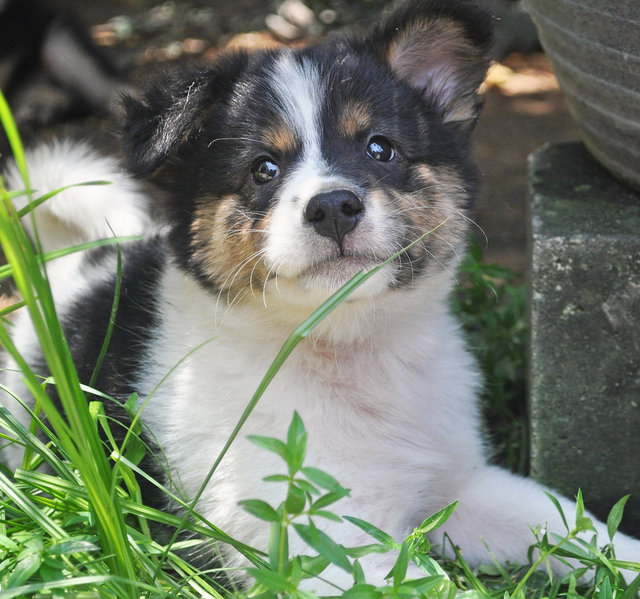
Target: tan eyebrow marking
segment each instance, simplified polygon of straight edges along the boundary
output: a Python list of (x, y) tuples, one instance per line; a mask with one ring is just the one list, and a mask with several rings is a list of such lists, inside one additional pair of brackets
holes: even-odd
[(343, 135), (349, 137), (355, 137), (360, 133), (369, 129), (372, 122), (372, 117), (369, 106), (363, 102), (350, 102), (344, 108), (338, 120), (338, 131)]

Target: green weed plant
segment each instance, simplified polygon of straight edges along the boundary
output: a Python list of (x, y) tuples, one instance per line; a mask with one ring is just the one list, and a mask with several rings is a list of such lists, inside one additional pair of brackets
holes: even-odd
[(484, 380), (482, 403), (484, 414), (497, 462), (515, 472), (527, 475), (529, 462), (526, 393), (526, 352), (528, 337), (527, 316), (528, 287), (521, 274), (497, 264), (484, 262), (482, 244), (473, 234), (469, 239), (469, 248), (458, 269), (458, 284), (451, 298), (452, 308), (465, 330), (469, 347), (478, 361)]

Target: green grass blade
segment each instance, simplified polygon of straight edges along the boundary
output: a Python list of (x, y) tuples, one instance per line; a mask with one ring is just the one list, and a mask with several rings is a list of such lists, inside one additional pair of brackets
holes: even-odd
[(121, 292), (122, 272), (122, 262), (120, 244), (116, 245), (117, 257), (116, 277), (113, 301), (106, 333), (104, 340), (89, 383), (89, 387), (95, 387), (100, 371), (109, 347), (116, 320)]
[[(42, 457), (51, 469), (62, 478), (67, 478), (71, 476), (71, 472), (63, 462), (59, 459), (57, 455), (34, 434), (21, 424), (19, 420), (12, 415), (5, 407), (0, 405), (0, 425), (15, 434), (18, 440), (24, 447), (29, 449), (34, 453)], [(13, 395), (6, 387), (0, 386), (3, 391)]]
[[(26, 304), (46, 362), (55, 380), (64, 418), (39, 386), (37, 378), (17, 351), (5, 327), (0, 325), (0, 340), (25, 374), (25, 383), (43, 409), (64, 450), (78, 469), (89, 496), (92, 511), (95, 515), (102, 546), (112, 573), (122, 579), (135, 580), (136, 573), (129, 546), (123, 516), (116, 497), (111, 492), (111, 469), (102, 449), (101, 443), (78, 379), (71, 355), (56, 313), (46, 274), (41, 268), (42, 259), (34, 253), (31, 242), (22, 228), (18, 214), (3, 189), (0, 189), (0, 241), (8, 261), (11, 265), (14, 281)], [(29, 189), (28, 177), (21, 144), (4, 99), (0, 97), (0, 114), (15, 152), (16, 162), (25, 180), (25, 186)], [(133, 587), (126, 585), (120, 588), (120, 597), (137, 597)]]
[(0, 472), (0, 490), (18, 506), (24, 514), (30, 518), (35, 524), (54, 539), (62, 539), (66, 537), (65, 531), (61, 527), (34, 504), (29, 497), (16, 488), (10, 479)]
[(12, 115), (8, 104), (1, 90), (0, 91), (0, 122), (3, 127), (8, 140), (16, 163), (24, 183), (28, 195), (31, 196), (30, 185), (25, 157), (24, 148), (21, 141), (15, 121)]
[[(43, 203), (53, 197), (71, 188), (102, 185), (107, 185), (112, 184), (108, 181), (89, 181), (82, 183), (77, 183), (61, 187), (53, 191), (47, 193), (34, 199), (24, 207), (18, 211), (18, 216), (22, 218), (34, 210)], [(22, 191), (20, 192), (10, 192), (10, 198), (21, 196), (27, 192)]]
[[(44, 253), (39, 257), (43, 262), (47, 262), (59, 258), (75, 253), (109, 245), (120, 244), (143, 239), (139, 236), (123, 236), (110, 238), (74, 245)], [(0, 280), (14, 275), (14, 271), (11, 264), (7, 264), (0, 267)]]
[(107, 584), (113, 581), (113, 577), (107, 576), (87, 576), (55, 581), (37, 583), (26, 585), (11, 589), (0, 590), (0, 599), (5, 599), (24, 598), (39, 593), (51, 591), (58, 589), (68, 589), (80, 586), (88, 586), (92, 588), (98, 588)]

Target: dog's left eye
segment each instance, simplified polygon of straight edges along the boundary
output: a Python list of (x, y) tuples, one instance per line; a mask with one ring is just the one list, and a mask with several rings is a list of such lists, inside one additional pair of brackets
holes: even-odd
[(255, 162), (252, 168), (252, 177), (254, 182), (258, 184), (263, 184), (267, 183), (279, 175), (280, 170), (278, 165), (269, 158), (262, 158)]
[(384, 136), (374, 136), (369, 141), (367, 148), (367, 153), (369, 157), (381, 162), (390, 162), (395, 156), (395, 150), (389, 141)]

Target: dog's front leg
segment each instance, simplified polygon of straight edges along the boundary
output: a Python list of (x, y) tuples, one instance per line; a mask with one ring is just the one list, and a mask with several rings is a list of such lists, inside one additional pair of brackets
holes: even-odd
[[(547, 495), (543, 486), (530, 479), (520, 477), (494, 466), (486, 466), (471, 471), (465, 479), (460, 479), (459, 488), (452, 490), (453, 498), (460, 500), (457, 508), (442, 528), (434, 532), (432, 539), (446, 554), (447, 550), (446, 534), (461, 551), (467, 562), (473, 565), (492, 561), (492, 555), (502, 562), (527, 563), (529, 548), (536, 540), (532, 531), (538, 527), (546, 527), (547, 531), (564, 537), (568, 532), (560, 514)], [(613, 540), (617, 559), (636, 562), (640, 561), (640, 541), (618, 532)], [(556, 495), (564, 514), (569, 528), (574, 530), (576, 522), (576, 502)], [(598, 546), (602, 547), (609, 542), (607, 527), (589, 514), (585, 513), (592, 521), (598, 536)], [(551, 565), (559, 574), (567, 570), (559, 560), (553, 560)], [(590, 540), (594, 534), (591, 530), (579, 533), (581, 539)], [(636, 574), (625, 570), (624, 575), (627, 581), (635, 579)]]

